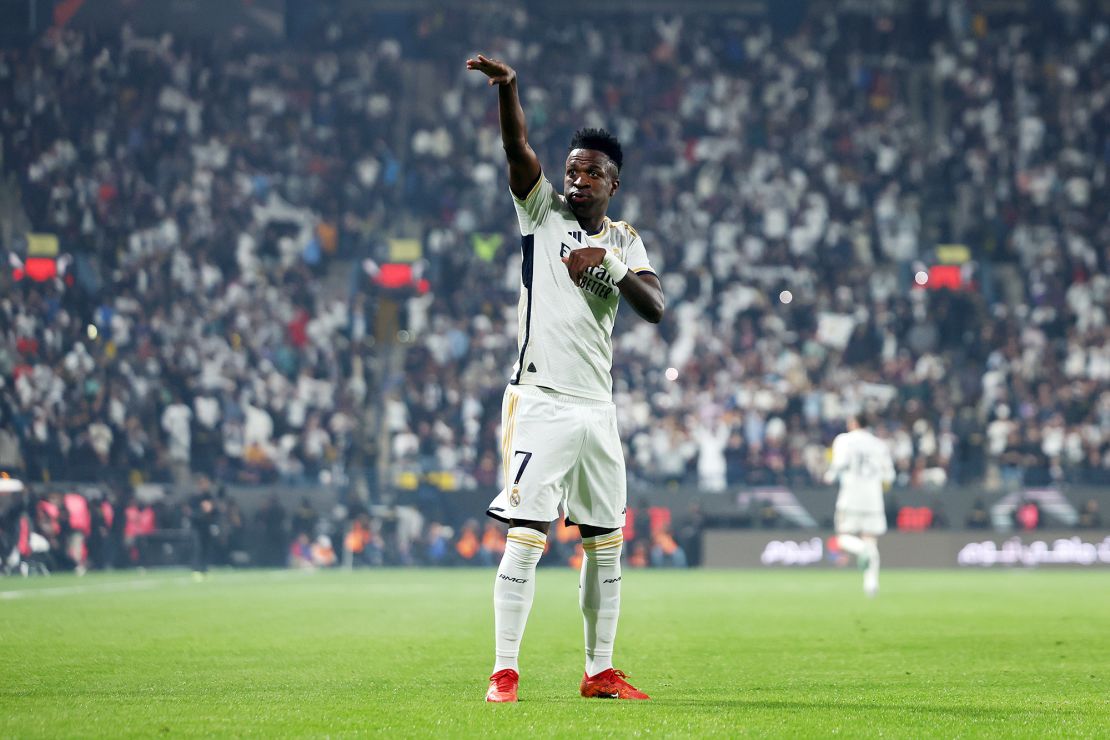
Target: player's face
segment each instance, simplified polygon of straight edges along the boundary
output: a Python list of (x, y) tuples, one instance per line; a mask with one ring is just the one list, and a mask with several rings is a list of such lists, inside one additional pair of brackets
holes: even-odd
[(589, 149), (573, 149), (567, 157), (564, 179), (564, 194), (573, 213), (580, 218), (605, 214), (610, 199), (619, 187), (619, 179), (615, 166), (608, 156), (602, 152)]

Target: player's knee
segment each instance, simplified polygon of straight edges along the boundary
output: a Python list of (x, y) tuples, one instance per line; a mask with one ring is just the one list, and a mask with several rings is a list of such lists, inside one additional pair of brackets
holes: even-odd
[(509, 543), (506, 547), (504, 558), (508, 559), (508, 563), (511, 567), (523, 570), (529, 570), (536, 567), (543, 554), (543, 549), (539, 547)]
[(618, 545), (610, 548), (601, 549), (591, 552), (586, 552), (586, 557), (594, 561), (598, 567), (613, 567), (620, 564), (622, 546)]
[[(546, 542), (546, 532), (528, 527), (524, 522), (518, 523), (514, 522), (507, 535), (505, 553), (502, 562), (512, 567), (527, 570), (533, 569), (540, 559), (544, 551)], [(528, 534), (528, 530), (540, 532), (536, 535)]]
[(623, 546), (623, 536), (619, 530), (610, 530), (604, 535), (597, 535), (584, 538), (583, 544), (584, 554), (586, 558), (594, 562), (600, 567), (611, 567), (619, 565)]

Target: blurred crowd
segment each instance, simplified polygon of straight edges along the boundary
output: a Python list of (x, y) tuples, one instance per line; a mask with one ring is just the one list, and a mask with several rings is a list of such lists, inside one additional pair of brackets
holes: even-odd
[[(809, 484), (820, 478), (829, 442), (847, 415), (864, 407), (879, 411), (903, 487), (984, 482), (987, 488), (1067, 482), (1101, 485), (1110, 482), (1110, 223), (1105, 216), (1110, 158), (1110, 27), (1105, 18), (1049, 11), (1050, 18), (992, 19), (965, 14), (962, 3), (936, 3), (905, 19), (822, 14), (791, 35), (777, 36), (760, 23), (715, 16), (631, 17), (612, 35), (595, 18), (549, 25), (523, 12), (506, 15), (499, 33), (445, 44), (444, 70), (475, 47), (516, 66), (533, 146), (556, 183), (571, 132), (578, 126), (607, 126), (626, 144), (623, 179), (613, 215), (636, 225), (663, 280), (670, 313), (658, 330), (625, 313), (615, 332), (615, 397), (632, 478), (648, 484), (691, 484), (712, 492), (739, 484)], [(456, 63), (441, 105), (413, 137), (414, 154), (446, 180), (465, 172), (466, 179), (441, 198), (424, 235), (438, 279), (397, 404), (394, 451), (418, 468), (458, 464), (488, 486), (496, 477), (496, 415), (516, 322), (515, 303), (520, 265), (501, 161), (494, 94)], [(934, 290), (932, 266), (955, 261), (947, 290)], [(497, 259), (484, 261), (486, 231), (505, 240)], [(438, 150), (418, 151), (422, 137), (448, 142)]]
[[(302, 569), (398, 566), (495, 566), (505, 549), (505, 527), (489, 519), (460, 518), (461, 525), (452, 525), (443, 517), (426, 516), (417, 505), (337, 505), (320, 512), (307, 496), (289, 508), (274, 494), (252, 503), (228, 496), (224, 489), (200, 475), (191, 495), (178, 499), (140, 494), (142, 490), (125, 493), (111, 487), (89, 486), (82, 489), (51, 485), (0, 495), (0, 573), (43, 574), (59, 572), (189, 565), (199, 578), (212, 567), (286, 567)], [(670, 508), (644, 503), (630, 510), (624, 533), (628, 546), (627, 563), (630, 567), (683, 567), (700, 564), (701, 532), (706, 520), (695, 506), (683, 519), (673, 521)], [(543, 565), (580, 567), (583, 553), (578, 532), (561, 521), (553, 528)]]
[[(186, 480), (191, 470), (236, 483), (341, 479), (352, 460), (389, 459), (392, 477), (449, 473), (454, 486), (497, 489), (501, 394), (514, 356), (520, 256), (497, 128), (496, 94), (462, 60), (480, 50), (517, 68), (532, 144), (555, 182), (574, 128), (604, 125), (625, 142), (624, 178), (611, 215), (635, 224), (663, 281), (670, 313), (658, 329), (622, 312), (615, 335), (614, 389), (632, 484), (691, 485), (714, 492), (736, 485), (805, 485), (820, 479), (829, 443), (849, 413), (867, 407), (880, 412), (903, 487), (982, 482), (988, 489), (1059, 482), (1110, 484), (1110, 222), (1105, 217), (1110, 159), (1110, 24), (1076, 3), (1045, 4), (1044, 17), (971, 16), (962, 3), (934, 0), (901, 17), (818, 11), (790, 33), (774, 33), (763, 21), (713, 14), (552, 17), (519, 7), (475, 22), (468, 7), (409, 14), (403, 32), (385, 36), (366, 20), (335, 18), (294, 48), (260, 49), (215, 42), (51, 32), (29, 49), (0, 51), (0, 122), (5, 170), (17, 173), (29, 230), (56, 233), (75, 258), (65, 279), (39, 285), (0, 279), (0, 467), (22, 469), (30, 480), (95, 479), (120, 469), (132, 480)], [(373, 332), (379, 308), (372, 280), (389, 236), (418, 238), (427, 288), (401, 296), (404, 360), (397, 372), (380, 370)], [(930, 267), (949, 258), (959, 263), (948, 290), (932, 290)], [(966, 245), (944, 258), (937, 244)], [(381, 400), (381, 421), (366, 418)]]
[[(327, 506), (305, 497), (287, 506), (275, 494), (257, 494), (241, 488), (235, 496), (200, 475), (189, 496), (174, 498), (142, 489), (127, 491), (97, 484), (78, 488), (50, 485), (0, 495), (0, 573), (25, 575), (187, 565), (201, 579), (214, 567), (260, 567), (306, 569), (412, 566), (453, 567), (497, 565), (505, 549), (505, 528), (500, 523), (409, 501), (387, 505), (336, 504)], [(799, 527), (768, 499), (755, 497), (738, 510), (709, 513), (695, 500), (684, 511), (641, 498), (631, 501), (624, 530), (626, 567), (681, 568), (702, 564), (703, 532), (708, 528), (781, 530)], [(926, 505), (901, 505), (891, 498), (886, 511), (889, 530), (906, 532), (947, 529), (1032, 531), (1060, 526), (1059, 514), (1050, 520), (1036, 499), (1020, 499), (1008, 507), (1007, 523), (999, 524), (982, 498), (977, 498), (959, 521), (950, 521), (939, 498)], [(559, 519), (552, 528), (541, 564), (545, 566), (580, 568), (583, 551), (578, 530)], [(1101, 530), (1104, 525), (1098, 501), (1092, 497), (1075, 510), (1074, 529)]]
[[(343, 472), (374, 375), (364, 327), (350, 320), (345, 289), (330, 295), (325, 275), (338, 250), (340, 203), (349, 195), (375, 202), (373, 186), (349, 194), (346, 151), (375, 151), (384, 113), (368, 114), (328, 98), (337, 64), (328, 54), (230, 53), (212, 43), (136, 37), (126, 29), (105, 40), (72, 31), (53, 31), (29, 49), (0, 51), (0, 125), (5, 169), (17, 173), (28, 230), (55, 234), (72, 260), (63, 278), (42, 283), (4, 281), (0, 312), (0, 423), (14, 434), (4, 465), (17, 460), (31, 480), (95, 480), (117, 470), (133, 482), (183, 480), (191, 469), (235, 482), (295, 481)], [(389, 54), (365, 52), (343, 85), (371, 109), (388, 83)], [(348, 202), (349, 209), (371, 215), (375, 209)]]

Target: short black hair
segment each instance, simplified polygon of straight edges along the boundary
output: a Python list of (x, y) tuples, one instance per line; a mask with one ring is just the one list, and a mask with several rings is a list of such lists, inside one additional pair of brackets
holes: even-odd
[(868, 409), (864, 409), (855, 414), (854, 417), (859, 425), (863, 428), (873, 430), (877, 428), (880, 422), (879, 416), (874, 410)]
[(584, 128), (576, 131), (571, 141), (569, 150), (580, 149), (596, 150), (606, 154), (615, 165), (619, 174), (623, 163), (623, 153), (621, 145), (618, 139), (605, 129), (589, 128)]

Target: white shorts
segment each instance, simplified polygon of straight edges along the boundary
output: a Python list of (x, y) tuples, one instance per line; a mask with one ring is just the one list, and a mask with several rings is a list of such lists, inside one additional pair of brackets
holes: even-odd
[(835, 529), (838, 534), (862, 534), (878, 536), (884, 534), (887, 530), (886, 516), (883, 512), (847, 510), (837, 509), (835, 513)]
[(623, 450), (617, 427), (614, 403), (568, 396), (535, 386), (509, 385), (504, 395), (502, 415), (502, 456), (505, 487), (489, 505), (487, 515), (502, 521), (517, 520), (549, 522), (558, 517), (561, 504), (568, 524), (582, 524), (603, 528), (624, 527), (626, 502), (626, 474)]

